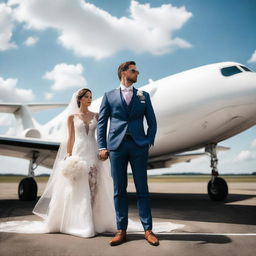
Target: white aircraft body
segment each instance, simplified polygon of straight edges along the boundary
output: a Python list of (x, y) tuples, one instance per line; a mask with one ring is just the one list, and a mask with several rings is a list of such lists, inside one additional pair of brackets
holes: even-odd
[[(154, 147), (150, 149), (148, 164), (149, 169), (169, 167), (174, 163), (183, 162), (188, 162), (193, 159), (209, 153), (211, 157), (212, 177), (208, 184), (208, 194), (212, 200), (224, 200), (228, 193), (228, 188), (226, 183), (223, 179), (218, 177), (217, 165), (218, 161), (216, 151), (228, 149), (217, 145), (218, 143), (239, 133), (255, 125), (256, 121), (256, 74), (243, 65), (235, 62), (222, 62), (203, 66), (166, 77), (157, 81), (153, 81), (139, 89), (150, 93), (158, 124), (158, 128)], [(31, 116), (30, 111), (34, 111), (63, 106), (59, 104), (29, 104), (25, 105), (15, 104), (0, 104), (0, 112), (14, 113), (18, 124), (17, 136), (13, 137), (0, 136), (0, 155), (18, 157), (30, 160), (29, 173), (30, 178), (23, 179), (19, 185), (19, 198), (23, 200), (32, 200), (36, 198), (37, 192), (37, 187), (33, 177), (35, 168), (39, 165), (51, 168), (54, 162), (59, 145), (58, 131), (62, 125), (66, 125), (66, 120), (63, 120), (63, 112), (43, 126), (39, 125)], [(91, 111), (98, 112), (102, 97), (92, 102)], [(192, 151), (205, 148), (205, 153), (196, 153)]]

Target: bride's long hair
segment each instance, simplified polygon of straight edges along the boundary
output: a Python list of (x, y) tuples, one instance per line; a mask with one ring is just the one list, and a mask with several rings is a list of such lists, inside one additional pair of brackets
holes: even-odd
[(62, 124), (58, 133), (58, 137), (61, 143), (53, 166), (52, 171), (45, 189), (41, 197), (33, 209), (33, 213), (45, 219), (47, 218), (50, 203), (52, 198), (54, 186), (58, 180), (59, 175), (61, 167), (61, 161), (65, 158), (66, 154), (67, 146), (68, 135), (67, 128), (67, 120), (69, 116), (79, 112), (79, 103), (81, 99), (88, 91), (91, 92), (91, 90), (86, 88), (82, 88), (77, 91), (73, 94), (69, 103), (66, 109), (62, 112), (61, 117)]

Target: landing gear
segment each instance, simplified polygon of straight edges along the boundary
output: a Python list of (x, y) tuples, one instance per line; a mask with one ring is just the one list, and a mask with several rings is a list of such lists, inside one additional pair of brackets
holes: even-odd
[(225, 200), (228, 194), (228, 187), (226, 181), (218, 176), (219, 175), (217, 167), (218, 161), (216, 150), (216, 144), (210, 144), (205, 147), (205, 152), (208, 152), (210, 155), (211, 159), (212, 177), (210, 181), (209, 180), (207, 188), (208, 190), (208, 194), (211, 199), (215, 201), (221, 201)]
[(225, 200), (228, 194), (228, 187), (226, 182), (224, 179), (217, 177), (216, 176), (214, 180), (213, 183), (211, 179), (208, 183), (207, 189), (208, 187), (208, 194), (211, 199), (215, 201), (221, 201)]
[(36, 200), (37, 196), (37, 184), (34, 178), (31, 177), (22, 179), (19, 184), (18, 191), (19, 199), (23, 201), (32, 201)]
[(23, 201), (32, 201), (36, 200), (37, 196), (37, 184), (35, 180), (34, 179), (34, 171), (37, 166), (36, 163), (39, 153), (38, 151), (33, 151), (32, 154), (32, 159), (30, 160), (28, 177), (25, 178), (21, 180), (20, 184), (19, 182), (18, 193), (19, 199)]

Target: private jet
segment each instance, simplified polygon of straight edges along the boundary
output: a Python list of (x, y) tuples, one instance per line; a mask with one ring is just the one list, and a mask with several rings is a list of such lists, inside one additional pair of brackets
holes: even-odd
[[(150, 94), (158, 123), (158, 129), (154, 146), (150, 150), (148, 162), (148, 169), (163, 168), (168, 168), (175, 163), (188, 162), (196, 158), (206, 155), (210, 155), (211, 178), (207, 186), (209, 197), (213, 200), (221, 201), (226, 199), (228, 192), (228, 187), (226, 181), (219, 177), (217, 151), (229, 149), (218, 145), (218, 143), (238, 134), (256, 124), (256, 74), (244, 65), (234, 62), (222, 62), (202, 66), (169, 76), (156, 81), (152, 81), (139, 89), (146, 91)], [(67, 123), (62, 120), (63, 112), (44, 125), (39, 125), (32, 116), (31, 112), (52, 108), (66, 106), (61, 104), (8, 104), (0, 103), (0, 112), (13, 113), (17, 122), (17, 135), (14, 137), (0, 136), (0, 155), (29, 159), (28, 177), (24, 178), (19, 184), (18, 193), (20, 200), (35, 200), (37, 196), (37, 185), (34, 179), (34, 170), (39, 166), (52, 168), (60, 144), (58, 136), (58, 130)], [(98, 112), (102, 98), (94, 100), (91, 106), (92, 111)], [(205, 152), (199, 153), (195, 151), (203, 148)]]

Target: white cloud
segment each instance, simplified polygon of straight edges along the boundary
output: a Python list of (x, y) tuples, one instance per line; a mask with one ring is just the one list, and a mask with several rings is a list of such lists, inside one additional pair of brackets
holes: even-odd
[(251, 57), (248, 61), (248, 63), (252, 63), (256, 62), (256, 50), (255, 50)]
[(191, 17), (192, 13), (188, 12), (185, 7), (175, 7), (170, 4), (164, 4), (159, 7), (151, 7), (150, 4), (140, 4), (139, 2), (132, 0), (129, 9), (129, 16), (118, 18), (101, 9), (90, 3), (80, 0), (61, 0), (57, 1), (47, 0), (39, 0), (35, 1), (29, 0), (17, 0), (13, 1), (9, 1), (9, 5), (13, 7), (15, 19), (20, 22), (25, 22), (27, 28), (40, 30), (48, 28), (56, 29), (60, 34), (58, 40), (61, 45), (66, 48), (72, 50), (77, 56), (90, 56), (99, 59), (110, 56), (121, 50), (130, 50), (139, 53), (147, 52), (157, 55), (168, 53), (178, 48), (187, 48), (192, 45), (179, 37), (173, 37), (173, 33), (180, 29)]
[(55, 82), (54, 83), (51, 88), (52, 90), (57, 91), (63, 90), (75, 87), (82, 87), (86, 86), (87, 83), (85, 79), (82, 75), (83, 71), (83, 66), (80, 64), (74, 65), (70, 65), (63, 63), (59, 64), (57, 64), (53, 69), (52, 71), (46, 73), (44, 76), (45, 79), (53, 80)]
[(54, 94), (53, 93), (45, 92), (44, 95), (46, 100), (49, 100), (53, 98)]
[(256, 147), (256, 139), (254, 139), (251, 144), (252, 147)]
[(255, 160), (256, 158), (256, 152), (251, 151), (247, 150), (242, 150), (244, 151), (241, 151), (235, 159), (234, 162), (239, 162), (251, 160)]
[(10, 78), (5, 80), (1, 77), (0, 78), (0, 102), (28, 102), (34, 99), (35, 97), (32, 91), (33, 90), (27, 89), (17, 88), (17, 79)]
[(36, 37), (28, 37), (24, 43), (26, 46), (30, 46), (34, 45), (38, 42), (38, 38)]
[(17, 134), (17, 131), (15, 127), (9, 127), (5, 134), (7, 136), (13, 136)]
[(4, 51), (9, 49), (11, 48), (15, 48), (16, 46), (17, 45), (13, 42), (11, 42), (12, 32), (14, 26), (12, 16), (12, 9), (4, 3), (0, 3), (0, 51)]
[(0, 114), (0, 126), (9, 126), (13, 124), (12, 115), (8, 114)]

